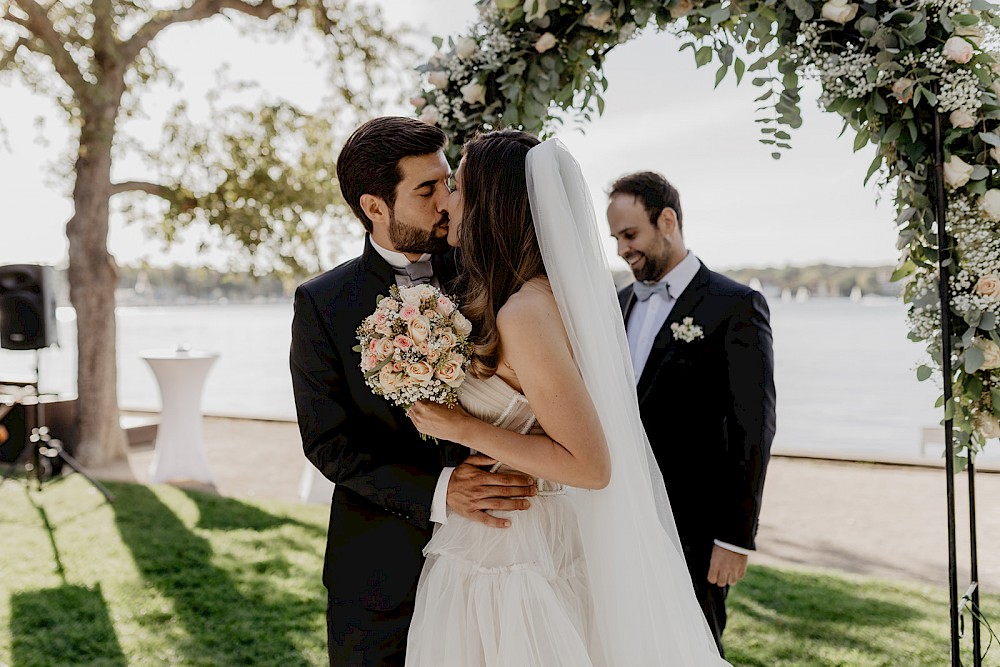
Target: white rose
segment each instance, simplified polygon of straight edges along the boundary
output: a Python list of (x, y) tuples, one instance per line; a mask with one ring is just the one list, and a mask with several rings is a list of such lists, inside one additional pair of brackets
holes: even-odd
[(672, 18), (678, 19), (686, 15), (692, 11), (693, 7), (693, 0), (677, 0), (677, 2), (671, 6), (669, 10)]
[(485, 104), (485, 89), (480, 83), (473, 81), (460, 88), (460, 91), (465, 102), (470, 105), (481, 104)]
[(426, 104), (426, 99), (421, 96), (410, 97), (410, 103), (414, 106), (416, 110), (422, 109)]
[(379, 361), (382, 361), (392, 355), (395, 347), (392, 338), (384, 337), (376, 341), (375, 354)]
[(992, 147), (989, 152), (991, 156), (995, 161), (1000, 162), (1000, 147)]
[(989, 189), (979, 198), (978, 203), (979, 209), (986, 215), (988, 219), (994, 222), (1000, 222), (1000, 190), (996, 189)]
[(472, 331), (472, 323), (460, 312), (455, 312), (453, 319), (453, 323), (456, 333), (460, 336), (467, 337)]
[(892, 87), (892, 93), (899, 101), (904, 103), (908, 102), (912, 99), (914, 80), (906, 77), (904, 77), (897, 80)]
[(394, 392), (402, 386), (401, 377), (398, 373), (394, 372), (394, 364), (388, 364), (383, 366), (379, 373), (379, 384), (385, 394), (390, 394)]
[(955, 62), (962, 64), (968, 63), (971, 59), (973, 54), (973, 46), (964, 38), (957, 36), (953, 36), (945, 42), (942, 52), (945, 57)]
[(590, 27), (602, 31), (608, 31), (612, 29), (612, 12), (610, 8), (604, 8), (597, 10), (593, 10), (587, 13), (584, 18), (584, 22)]
[(449, 82), (449, 77), (447, 72), (439, 70), (437, 70), (430, 73), (428, 77), (428, 82), (436, 88), (441, 89), (446, 88)]
[(419, 290), (419, 286), (412, 286), (408, 287), (399, 287), (400, 298), (403, 302), (405, 304), (411, 305), (419, 307), (421, 298)]
[(976, 338), (974, 344), (984, 354), (984, 360), (979, 369), (990, 370), (1000, 368), (1000, 348), (992, 340), (981, 338)]
[(949, 119), (953, 127), (965, 129), (974, 127), (976, 123), (976, 117), (968, 111), (963, 109), (959, 109), (954, 111), (950, 114)]
[(410, 338), (418, 345), (427, 341), (430, 335), (431, 328), (430, 323), (427, 318), (421, 315), (410, 320), (408, 324), (408, 333)]
[(435, 125), (439, 119), (439, 113), (437, 107), (433, 105), (429, 105), (425, 107), (419, 117), (419, 120), (429, 125)]
[(428, 382), (434, 377), (434, 370), (427, 362), (420, 361), (411, 363), (407, 366), (406, 373), (416, 384), (423, 384)]
[(381, 309), (392, 312), (398, 312), (400, 305), (396, 300), (389, 297), (385, 297), (379, 302), (378, 307)]
[(995, 274), (988, 274), (979, 278), (974, 288), (975, 292), (979, 295), (995, 299), (1000, 295), (1000, 278)]
[(991, 414), (985, 413), (980, 413), (976, 418), (975, 422), (976, 428), (985, 439), (992, 439), (1000, 437), (1000, 422), (996, 417)]
[(429, 284), (424, 284), (415, 286), (420, 299), (423, 300), (432, 298), (436, 300), (437, 292), (433, 286)]
[(823, 4), (821, 12), (822, 17), (828, 20), (842, 24), (845, 24), (854, 19), (859, 8), (858, 4), (846, 2), (848, 0), (829, 0)]
[(944, 176), (946, 184), (953, 189), (958, 188), (966, 184), (970, 179), (974, 168), (959, 157), (953, 155), (944, 166)]
[(439, 346), (446, 351), (449, 350), (457, 344), (458, 340), (456, 334), (446, 329), (437, 332), (437, 341)]
[(550, 32), (546, 32), (535, 42), (534, 47), (538, 53), (543, 53), (554, 47), (558, 42), (557, 38)]
[(478, 50), (478, 45), (475, 39), (466, 37), (461, 39), (456, 43), (455, 52), (458, 58), (463, 59), (471, 58)]
[(442, 364), (439, 367), (435, 373), (436, 377), (450, 386), (457, 387), (465, 380), (465, 373), (462, 366), (465, 360), (462, 355), (453, 354)]

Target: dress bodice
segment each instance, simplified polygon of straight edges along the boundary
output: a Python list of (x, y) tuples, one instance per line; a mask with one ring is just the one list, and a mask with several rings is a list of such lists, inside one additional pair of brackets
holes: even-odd
[[(538, 422), (525, 396), (509, 385), (496, 374), (484, 379), (468, 376), (459, 388), (458, 392), (461, 405), (468, 412), (479, 419), (502, 429), (523, 434), (544, 434), (544, 430)], [(565, 491), (563, 485), (542, 479), (536, 478), (539, 495), (556, 494)], [(507, 466), (500, 465), (495, 469), (506, 470), (513, 470)]]

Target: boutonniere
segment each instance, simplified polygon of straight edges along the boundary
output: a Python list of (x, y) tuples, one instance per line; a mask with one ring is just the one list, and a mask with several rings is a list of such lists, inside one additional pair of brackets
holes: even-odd
[(694, 324), (694, 320), (690, 317), (686, 317), (679, 323), (671, 323), (671, 329), (675, 340), (680, 340), (689, 343), (704, 337), (704, 333), (701, 326)]

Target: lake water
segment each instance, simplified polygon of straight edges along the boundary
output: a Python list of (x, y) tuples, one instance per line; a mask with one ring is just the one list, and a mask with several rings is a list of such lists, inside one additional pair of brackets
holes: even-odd
[[(814, 299), (803, 302), (786, 302), (775, 299), (771, 305), (775, 345), (778, 422), (775, 450), (830, 452), (862, 457), (880, 455), (919, 457), (924, 428), (938, 425), (941, 413), (932, 406), (939, 392), (933, 382), (918, 383), (914, 373), (922, 358), (921, 346), (906, 340), (905, 305), (894, 299), (852, 301), (845, 299)], [(142, 350), (171, 347), (180, 344), (221, 353), (207, 380), (203, 401), (205, 414), (292, 419), (295, 415), (287, 360), (292, 312), (291, 304), (211, 305), (118, 308), (119, 394), (123, 408), (157, 410), (160, 398), (153, 374), (140, 356)], [(75, 393), (75, 314), (71, 308), (60, 308), (58, 313), (61, 347), (42, 350), (42, 390)], [(33, 375), (35, 353), (0, 350), (0, 380)], [(935, 457), (941, 453), (938, 437), (927, 443), (925, 455)], [(1000, 447), (993, 443), (981, 460), (1000, 460)]]

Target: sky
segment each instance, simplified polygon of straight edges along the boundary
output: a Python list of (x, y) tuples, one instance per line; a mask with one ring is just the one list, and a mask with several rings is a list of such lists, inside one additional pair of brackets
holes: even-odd
[[(893, 264), (897, 258), (891, 190), (880, 196), (873, 182), (862, 184), (875, 147), (853, 153), (851, 131), (838, 140), (842, 120), (817, 108), (815, 83), (803, 91), (803, 127), (791, 133), (793, 149), (777, 161), (770, 157), (771, 149), (759, 143), (754, 99), (759, 93), (747, 76), (739, 87), (731, 76), (714, 89), (714, 66), (696, 69), (691, 51), (678, 52), (682, 41), (676, 36), (651, 31), (610, 52), (605, 69), (609, 84), (604, 115), (581, 127), (570, 126), (558, 136), (577, 158), (590, 185), (600, 223), (605, 224), (606, 188), (618, 177), (631, 171), (652, 170), (662, 172), (681, 192), (687, 244), (709, 267), (722, 268), (800, 265), (822, 262), (850, 265)], [(53, 166), (65, 153), (69, 135), (51, 101), (27, 91), (14, 77), (0, 80), (0, 118), (6, 133), (0, 137), (0, 263), (67, 263), (64, 227), (72, 212), (71, 184), (53, 175)], [(172, 68), (183, 88), (156, 87), (142, 98), (148, 118), (126, 123), (125, 128), (141, 141), (156, 145), (162, 111), (179, 99), (188, 100), (196, 111), (215, 82), (216, 64), (227, 63), (230, 79), (256, 80), (271, 95), (283, 97), (308, 109), (317, 105), (322, 87), (321, 48), (311, 39), (284, 40), (239, 30), (225, 19), (217, 17), (197, 24), (171, 27), (155, 43), (162, 61)], [(108, 247), (120, 264), (149, 263), (224, 264), (228, 251), (217, 243), (207, 254), (196, 251), (200, 241), (214, 237), (194, 229), (168, 250), (139, 227), (113, 215)], [(381, 6), (390, 26), (407, 25), (416, 30), (412, 43), (428, 55), (433, 49), (430, 37), (460, 34), (477, 15), (473, 0), (366, 0)], [(116, 161), (112, 177), (123, 180), (150, 176), (147, 167), (133, 158)], [(357, 241), (344, 244), (342, 257), (325, 249), (324, 264), (327, 268), (359, 251)], [(413, 114), (408, 106), (400, 104), (380, 110), (385, 113)]]

